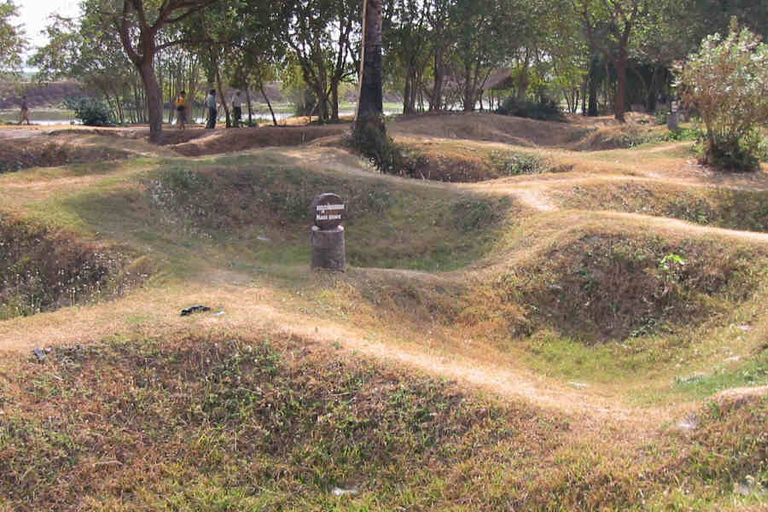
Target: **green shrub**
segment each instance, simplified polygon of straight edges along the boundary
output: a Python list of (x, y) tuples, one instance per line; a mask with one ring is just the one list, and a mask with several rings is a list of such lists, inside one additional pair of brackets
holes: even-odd
[(512, 96), (505, 100), (503, 104), (497, 109), (497, 114), (528, 118), (540, 120), (559, 121), (564, 121), (564, 115), (560, 109), (554, 101), (547, 101), (535, 102), (527, 100), (519, 100)]
[(111, 110), (107, 104), (100, 100), (88, 97), (76, 97), (74, 98), (65, 98), (64, 103), (67, 108), (75, 112), (75, 117), (81, 121), (85, 126), (108, 126), (114, 124), (114, 120)]
[(524, 153), (515, 152), (511, 153), (493, 153), (491, 157), (491, 163), (501, 176), (510, 176), (538, 174), (549, 171), (550, 167), (545, 164), (539, 157)]
[(671, 130), (663, 135), (663, 141), (695, 141), (704, 140), (706, 134), (698, 127), (692, 127), (690, 128), (679, 128), (675, 130)]
[(707, 141), (702, 161), (723, 170), (744, 171), (756, 170), (759, 166), (757, 154), (761, 142), (754, 129), (768, 120), (768, 55), (768, 46), (760, 42), (760, 38), (746, 29), (739, 30), (734, 17), (729, 35), (723, 40), (719, 34), (706, 37), (697, 53), (690, 55), (684, 67), (678, 69), (683, 101), (698, 110), (707, 129)]
[(751, 171), (759, 168), (759, 160), (758, 156), (759, 146), (759, 139), (753, 131), (739, 138), (722, 138), (716, 137), (714, 144), (708, 144), (703, 147), (702, 160), (718, 169), (737, 172), (744, 171)]

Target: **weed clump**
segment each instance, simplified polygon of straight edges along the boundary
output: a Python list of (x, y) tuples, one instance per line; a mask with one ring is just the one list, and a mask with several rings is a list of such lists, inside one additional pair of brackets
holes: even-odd
[(704, 39), (699, 50), (689, 56), (684, 66), (678, 66), (677, 70), (682, 84), (682, 93), (684, 101), (698, 110), (706, 127), (706, 141), (702, 162), (727, 171), (755, 171), (759, 169), (758, 153), (760, 140), (755, 128), (765, 124), (768, 116), (768, 75), (763, 62), (768, 58), (768, 46), (760, 41), (760, 37), (745, 29), (740, 29), (735, 15), (731, 22), (729, 34), (723, 38), (720, 34), (711, 35)]
[(75, 112), (75, 117), (81, 121), (85, 126), (110, 126), (115, 124), (114, 116), (109, 106), (103, 101), (88, 97), (69, 97), (64, 100), (65, 107)]

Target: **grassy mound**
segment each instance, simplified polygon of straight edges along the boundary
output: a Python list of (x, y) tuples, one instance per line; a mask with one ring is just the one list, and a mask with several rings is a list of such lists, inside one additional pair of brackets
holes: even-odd
[(527, 147), (542, 146), (564, 146), (579, 140), (590, 132), (588, 128), (568, 123), (555, 123), (487, 113), (454, 113), (450, 114), (428, 114), (397, 118), (388, 124), (388, 133), (396, 138), (403, 136), (419, 136), (432, 138), (457, 139), (498, 142)]
[(576, 239), (558, 241), (533, 264), (515, 270), (499, 277), (494, 287), (502, 304), (509, 302), (523, 306), (535, 324), (550, 326), (571, 337), (590, 343), (673, 330), (676, 325), (700, 321), (726, 311), (733, 305), (750, 297), (760, 278), (756, 269), (765, 268), (765, 255), (754, 250), (733, 245), (728, 247), (716, 242), (690, 239), (672, 240), (659, 236), (616, 234), (598, 231), (579, 235)]
[(559, 190), (551, 193), (565, 208), (594, 209), (596, 204), (601, 210), (612, 210), (675, 218), (699, 224), (748, 231), (768, 232), (768, 191), (760, 190), (742, 190), (729, 188), (687, 187), (666, 183), (662, 184), (633, 182), (617, 183), (581, 184), (577, 187)]
[(24, 510), (145, 510), (178, 509), (235, 510), (377, 510), (386, 508), (514, 510), (685, 509), (719, 505), (741, 495), (740, 482), (751, 482), (753, 494), (768, 482), (765, 465), (768, 401), (763, 397), (709, 405), (698, 415), (693, 433), (670, 429), (637, 439), (623, 436), (613, 422), (603, 425), (599, 432), (574, 431), (569, 419), (516, 401), (501, 402), (467, 393), (455, 385), (358, 358), (297, 337), (256, 333), (251, 337), (144, 339), (112, 339), (96, 345), (54, 348), (43, 364), (16, 356), (2, 361), (2, 394), (3, 428), (0, 432), (0, 506)]
[(172, 149), (183, 156), (195, 156), (236, 152), (255, 148), (275, 146), (298, 146), (317, 139), (341, 134), (350, 130), (350, 124), (337, 124), (335, 125), (313, 126), (247, 128), (210, 131), (199, 130), (169, 131), (164, 134), (164, 141)]
[(201, 162), (196, 170), (189, 170), (190, 165), (171, 162), (144, 182), (153, 217), (161, 224), (171, 225), (192, 235), (224, 240), (233, 238), (248, 247), (260, 261), (297, 263), (309, 261), (307, 235), (311, 221), (307, 208), (316, 194), (329, 191), (337, 192), (348, 203), (349, 219), (345, 223), (348, 262), (352, 265), (422, 269), (453, 269), (469, 263), (487, 251), (506, 222), (513, 204), (507, 199), (419, 187), (395, 186), (374, 176), (351, 179), (322, 171), (314, 172), (262, 162), (254, 163), (252, 155), (219, 160), (220, 166)]
[(33, 314), (122, 294), (129, 288), (136, 285), (146, 278), (149, 271), (147, 261), (142, 258), (130, 266), (126, 257), (116, 252), (97, 245), (84, 243), (65, 233), (58, 232), (3, 215), (0, 219), (0, 320)]
[(536, 155), (520, 151), (502, 150), (464, 142), (418, 142), (414, 139), (404, 138), (397, 141), (404, 149), (410, 158), (419, 163), (412, 177), (436, 181), (451, 182), (478, 182), (506, 177), (556, 172), (564, 172), (571, 169), (567, 166), (556, 166)]
[(226, 510), (281, 509), (320, 510), (355, 502), (355, 509), (400, 506), (433, 508), (446, 501), (458, 500), (454, 483), (464, 479), (462, 465), (494, 456), (492, 448), (506, 441), (529, 453), (541, 453), (555, 448), (568, 425), (560, 418), (543, 416), (532, 407), (521, 404), (504, 405), (466, 394), (450, 383), (413, 375), (362, 360), (352, 360), (299, 338), (261, 336), (251, 339), (114, 340), (101, 345), (55, 349), (43, 366), (17, 360), (10, 381), (3, 381), (4, 430), (0, 434), (0, 504), (31, 509), (160, 509), (181, 507)]
[(594, 151), (631, 148), (649, 142), (657, 142), (665, 139), (668, 133), (666, 127), (645, 125), (645, 124), (626, 123), (622, 124), (595, 127), (588, 135), (571, 146), (573, 150), (584, 151)]

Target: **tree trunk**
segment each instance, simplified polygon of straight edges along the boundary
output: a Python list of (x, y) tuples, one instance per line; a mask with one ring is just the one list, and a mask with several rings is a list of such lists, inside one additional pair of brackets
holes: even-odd
[(220, 71), (217, 58), (215, 58), (213, 52), (211, 52), (212, 61), (215, 69), (215, 76), (217, 84), (218, 93), (220, 97), (220, 103), (224, 109), (225, 113), (225, 126), (228, 128), (232, 126), (232, 122), (229, 109), (224, 93), (222, 84)]
[(248, 122), (249, 127), (253, 127), (252, 110), (250, 95), (250, 84), (246, 84), (245, 90), (248, 109), (248, 118), (249, 124)]
[(273, 125), (276, 126), (278, 125), (271, 103), (267, 95), (262, 82), (260, 80), (259, 84), (260, 90), (263, 97), (268, 106), (273, 121)]
[(646, 100), (646, 108), (647, 112), (652, 114), (656, 111), (658, 90), (659, 86), (661, 66), (654, 64), (651, 79), (651, 83), (648, 89), (648, 94)]
[(470, 112), (474, 111), (475, 105), (475, 93), (471, 78), (471, 64), (466, 64), (464, 72), (464, 86), (462, 102), (464, 112)]
[(406, 74), (403, 97), (403, 114), (408, 115), (413, 113), (411, 107), (412, 101), (411, 97), (416, 93), (412, 89), (412, 72), (409, 66)]
[(356, 129), (361, 129), (358, 125), (372, 122), (376, 122), (379, 128), (384, 132), (384, 126), (382, 118), (383, 112), (383, 98), (382, 27), (382, 0), (365, 0), (363, 14), (363, 48), (361, 60), (361, 72), (359, 96), (356, 117)]
[(434, 83), (431, 95), (429, 99), (429, 111), (438, 111), (442, 109), (443, 84), (445, 76), (445, 72), (443, 62), (442, 63), (444, 50), (442, 47), (435, 50), (434, 63)]
[(617, 81), (617, 87), (615, 103), (615, 119), (621, 123), (625, 122), (625, 115), (626, 108), (625, 104), (626, 100), (626, 92), (627, 70), (628, 57), (625, 52), (621, 51), (619, 57), (616, 61)]
[(338, 85), (338, 81), (333, 78), (331, 82), (331, 121), (335, 122), (339, 122), (339, 100)]
[(590, 62), (590, 66), (588, 76), (588, 103), (587, 116), (592, 117), (597, 117), (599, 113), (598, 108), (598, 80), (597, 78), (598, 62), (597, 58), (594, 54)]
[(151, 143), (160, 144), (162, 141), (162, 126), (163, 122), (162, 115), (162, 101), (159, 87), (151, 59), (145, 58), (138, 70), (144, 86), (149, 120), (150, 135), (149, 139)]

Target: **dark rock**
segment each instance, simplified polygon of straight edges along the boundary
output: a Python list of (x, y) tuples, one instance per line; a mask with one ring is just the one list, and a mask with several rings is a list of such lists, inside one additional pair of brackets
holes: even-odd
[(206, 312), (211, 310), (211, 308), (207, 306), (201, 305), (194, 305), (181, 311), (181, 316), (187, 316), (194, 313), (201, 312)]

